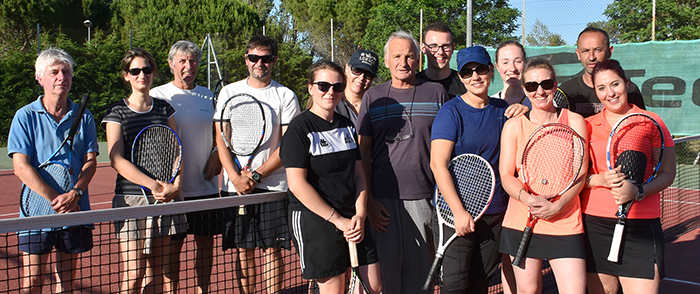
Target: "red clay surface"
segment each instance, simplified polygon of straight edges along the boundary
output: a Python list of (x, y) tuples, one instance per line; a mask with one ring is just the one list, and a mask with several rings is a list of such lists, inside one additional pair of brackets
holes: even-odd
[[(696, 254), (700, 244), (700, 229), (696, 229), (671, 242), (666, 244), (666, 279), (662, 281), (660, 293), (700, 293), (700, 276), (697, 264), (700, 264), (700, 254)], [(109, 233), (98, 238), (100, 245), (91, 251), (91, 257), (81, 260), (84, 267), (79, 275), (85, 277), (80, 283), (87, 286), (91, 284), (98, 285), (96, 291), (89, 291), (85, 293), (107, 293), (114, 292), (119, 278), (115, 274), (118, 270), (117, 260), (118, 256), (106, 252), (117, 252), (114, 240)], [(107, 163), (99, 163), (95, 177), (90, 185), (90, 198), (92, 205), (92, 209), (103, 209), (111, 207), (111, 201), (116, 173)], [(17, 206), (21, 184), (11, 170), (0, 171), (0, 218), (10, 218), (17, 217), (18, 207)], [(0, 250), (2, 256), (0, 263), (0, 292), (16, 292), (18, 274), (16, 251), (11, 246), (6, 250)], [(219, 255), (219, 259), (213, 273), (212, 282), (219, 282), (210, 290), (230, 292), (236, 279), (232, 275), (235, 256), (228, 251), (225, 255)], [(181, 287), (183, 293), (192, 291), (194, 272), (192, 268), (194, 259), (192, 247), (184, 247), (183, 251), (188, 250), (188, 254), (183, 254), (182, 258), (183, 262)], [(299, 275), (296, 254), (292, 254), (289, 258), (285, 259), (287, 277)], [(10, 238), (0, 237), (0, 249), (7, 245), (16, 244), (16, 237), (12, 236)], [(301, 291), (303, 282), (294, 281), (287, 284), (289, 288), (295, 288), (294, 292)], [(220, 247), (217, 241), (216, 254), (221, 254)], [(194, 246), (190, 241), (184, 246)], [(102, 264), (96, 268), (89, 265)]]

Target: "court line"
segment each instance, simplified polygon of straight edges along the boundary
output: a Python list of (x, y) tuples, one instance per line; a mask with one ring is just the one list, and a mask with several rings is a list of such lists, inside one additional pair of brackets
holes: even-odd
[(662, 201), (666, 202), (670, 202), (684, 204), (691, 204), (700, 205), (700, 203), (696, 202), (685, 201), (675, 200), (662, 199)]
[(665, 278), (662, 280), (666, 280), (668, 281), (682, 283), (696, 286), (700, 286), (700, 283), (696, 282), (681, 280), (669, 278)]

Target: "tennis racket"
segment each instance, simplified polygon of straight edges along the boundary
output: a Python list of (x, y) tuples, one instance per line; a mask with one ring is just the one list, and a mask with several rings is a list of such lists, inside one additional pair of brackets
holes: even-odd
[[(564, 124), (552, 123), (539, 126), (529, 138), (522, 157), (521, 173), (523, 177), (523, 186), (530, 193), (537, 195), (555, 195), (549, 201), (555, 201), (572, 186), (582, 171), (585, 149), (584, 141), (577, 132)], [(528, 208), (528, 220), (512, 264), (513, 266), (520, 267), (522, 260), (525, 256), (532, 234), (532, 230), (538, 219)]]
[(351, 263), (351, 276), (348, 294), (354, 294), (357, 284), (359, 284), (364, 292), (365, 293), (369, 294), (370, 292), (368, 288), (363, 280), (359, 271), (359, 263), (356, 243), (350, 241), (349, 243), (348, 241), (350, 259)]
[[(72, 176), (72, 168), (71, 163), (74, 138), (81, 121), (89, 99), (89, 94), (82, 95), (79, 107), (75, 115), (67, 136), (51, 156), (38, 167), (37, 171), (41, 177), (49, 186), (60, 194), (68, 193), (74, 186), (74, 182)], [(34, 216), (56, 214), (51, 205), (51, 201), (29, 188), (23, 183), (20, 195), (20, 207), (24, 216)], [(67, 151), (68, 157), (68, 164), (58, 159), (65, 154), (61, 152), (67, 144), (69, 146)]]
[[(272, 131), (271, 114), (268, 108), (263, 106), (258, 99), (248, 94), (241, 93), (229, 98), (225, 103), (221, 112), (221, 117), (219, 121), (221, 134), (226, 145), (233, 155), (234, 160), (239, 171), (248, 170), (252, 159), (257, 150), (270, 138)], [(238, 156), (247, 157), (246, 165), (241, 165)], [(239, 208), (239, 215), (245, 214), (245, 208), (242, 204)]]
[[(132, 163), (140, 169), (145, 174), (151, 178), (170, 183), (174, 180), (180, 168), (182, 155), (181, 144), (180, 140), (176, 133), (170, 127), (160, 124), (154, 124), (146, 127), (139, 132), (133, 142), (131, 155)], [(144, 246), (144, 254), (151, 254), (151, 241), (153, 217), (149, 215), (146, 220), (146, 226)], [(141, 186), (143, 195), (150, 204), (150, 202), (146, 192), (148, 188)], [(154, 204), (158, 203), (157, 199)]]
[(562, 108), (569, 109), (569, 104), (568, 99), (565, 93), (559, 88), (556, 89), (558, 90), (554, 93), (553, 98), (553, 105), (557, 108)]
[[(493, 169), (487, 160), (477, 155), (471, 154), (462, 154), (452, 159), (448, 166), (459, 197), (465, 210), (469, 212), (475, 221), (481, 217), (488, 207), (492, 198), (495, 185), (495, 175)], [(433, 282), (440, 267), (446, 250), (449, 246), (458, 236), (456, 232), (446, 241), (443, 241), (444, 225), (454, 229), (454, 216), (452, 211), (439, 189), (436, 188), (435, 197), (435, 204), (439, 225), (439, 237), (441, 243), (436, 252), (435, 258), (423, 287), (423, 291), (428, 291), (433, 286)]]
[(308, 290), (308, 294), (320, 294), (320, 290), (318, 284), (315, 280), (309, 280)]
[[(626, 180), (640, 187), (649, 182), (656, 176), (662, 160), (665, 142), (663, 132), (659, 124), (647, 114), (634, 113), (625, 116), (616, 123), (611, 132), (607, 145), (606, 161), (609, 169), (620, 167), (620, 171), (625, 174)], [(618, 221), (615, 227), (608, 259), (612, 262), (618, 262), (624, 229), (628, 213), (634, 201), (633, 200), (619, 206), (617, 214)]]

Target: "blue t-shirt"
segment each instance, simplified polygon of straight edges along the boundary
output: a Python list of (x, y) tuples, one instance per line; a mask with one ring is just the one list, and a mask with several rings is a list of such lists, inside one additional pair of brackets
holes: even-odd
[(489, 103), (486, 107), (479, 109), (470, 106), (459, 96), (446, 103), (439, 111), (432, 127), (431, 141), (437, 139), (445, 139), (455, 143), (452, 157), (462, 154), (469, 153), (478, 155), (484, 158), (492, 165), (496, 178), (496, 184), (493, 198), (489, 207), (485, 213), (490, 214), (502, 213), (506, 210), (509, 197), (502, 187), (499, 175), (499, 160), (501, 131), (506, 120), (505, 113), (508, 104), (505, 100), (494, 98), (489, 98)]
[[(14, 153), (20, 153), (29, 156), (31, 165), (35, 168), (49, 158), (62, 142), (66, 138), (79, 106), (69, 101), (70, 109), (60, 122), (56, 122), (53, 118), (45, 109), (41, 101), (44, 96), (40, 96), (37, 100), (23, 107), (17, 111), (13, 119), (8, 139), (8, 155), (11, 159)], [(96, 127), (94, 119), (90, 111), (86, 109), (79, 127), (75, 135), (72, 151), (71, 164), (73, 171), (73, 181), (77, 181), (86, 154), (92, 152), (99, 152), (96, 133)], [(88, 189), (85, 189), (84, 193), (77, 203), (82, 211), (90, 211), (89, 194)], [(64, 146), (63, 150), (58, 153), (57, 161), (68, 163), (68, 146)], [(24, 216), (20, 211), (20, 218)]]

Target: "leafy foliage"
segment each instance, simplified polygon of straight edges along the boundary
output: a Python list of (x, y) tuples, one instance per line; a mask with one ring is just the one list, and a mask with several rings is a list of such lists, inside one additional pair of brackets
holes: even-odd
[(561, 35), (550, 32), (547, 26), (543, 23), (538, 20), (536, 20), (530, 33), (526, 36), (525, 40), (527, 45), (532, 46), (557, 46), (566, 45), (566, 43), (563, 39)]
[[(656, 28), (655, 37), (657, 41), (684, 40), (700, 39), (700, 30), (696, 29), (700, 26), (700, 1), (696, 0), (680, 0), (676, 1), (666, 0), (656, 0)], [(616, 0), (605, 10), (604, 14), (610, 18), (609, 22), (611, 26), (619, 30), (620, 34), (620, 41), (624, 43), (629, 42), (642, 42), (651, 40), (652, 12), (652, 1), (632, 0)]]

